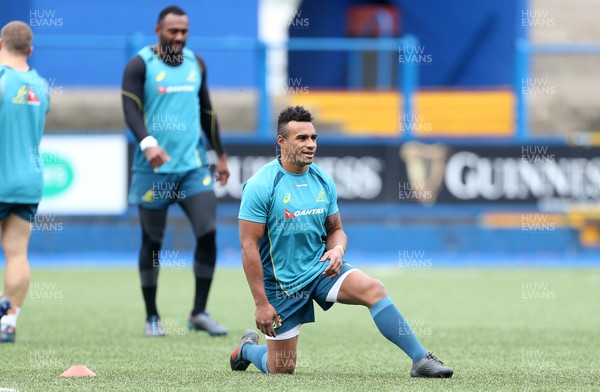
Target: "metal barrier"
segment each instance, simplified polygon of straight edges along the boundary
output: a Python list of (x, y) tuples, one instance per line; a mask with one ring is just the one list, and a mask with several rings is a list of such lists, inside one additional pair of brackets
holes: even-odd
[[(214, 38), (188, 37), (187, 46), (199, 50), (228, 51), (256, 51), (256, 83), (259, 94), (258, 124), (257, 135), (258, 139), (267, 140), (272, 136), (272, 100), (267, 88), (267, 53), (271, 49), (357, 52), (362, 51), (378, 51), (380, 62), (385, 72), (391, 73), (391, 67), (384, 65), (389, 63), (383, 59), (382, 53), (391, 52), (398, 53), (400, 47), (415, 46), (419, 43), (413, 35), (400, 38), (382, 38), (378, 39), (358, 38), (293, 38), (279, 45), (268, 45), (262, 41), (254, 38)], [(113, 49), (122, 50), (127, 59), (131, 58), (144, 46), (155, 42), (155, 37), (141, 34), (124, 36), (40, 35), (36, 36), (35, 45), (39, 48), (84, 49)], [(404, 128), (408, 131), (398, 136), (407, 139), (412, 139), (410, 122), (413, 117), (413, 97), (417, 87), (418, 75), (417, 63), (406, 62), (398, 67), (397, 88), (403, 95)], [(352, 77), (356, 78), (355, 71)]]
[(514, 87), (514, 91), (517, 102), (517, 110), (516, 139), (520, 141), (527, 141), (530, 137), (529, 127), (528, 104), (527, 95), (522, 92), (523, 83), (529, 78), (531, 73), (530, 66), (530, 59), (532, 55), (542, 55), (546, 56), (563, 55), (596, 55), (600, 54), (600, 43), (564, 44), (532, 44), (527, 39), (521, 38), (516, 41), (515, 45), (516, 55)]
[[(272, 135), (272, 101), (267, 86), (267, 54), (270, 49), (324, 51), (344, 51), (352, 53), (363, 51), (378, 51), (379, 72), (391, 74), (392, 70), (383, 54), (391, 52), (399, 53), (400, 47), (415, 47), (419, 44), (417, 38), (411, 35), (399, 38), (292, 38), (281, 44), (269, 45), (258, 39), (252, 38), (212, 38), (192, 37), (188, 39), (187, 45), (197, 50), (230, 51), (256, 51), (256, 84), (259, 94), (258, 124), (257, 137), (262, 140), (268, 140)], [(530, 68), (529, 64), (531, 55), (571, 55), (600, 54), (600, 44), (532, 44), (525, 38), (518, 38), (515, 43), (515, 64), (513, 90), (517, 101), (516, 118), (517, 118), (515, 139), (522, 142), (530, 139), (528, 120), (527, 97), (521, 91), (522, 82), (530, 76)], [(117, 36), (43, 35), (36, 35), (35, 46), (41, 48), (82, 49), (113, 49), (122, 50), (127, 59), (133, 57), (140, 48), (155, 41), (155, 37), (141, 34), (126, 36)], [(413, 138), (410, 121), (414, 112), (413, 98), (418, 86), (418, 64), (414, 62), (399, 62), (396, 88), (404, 96), (402, 109), (405, 133), (397, 135), (399, 139), (408, 140)], [(360, 68), (354, 67), (350, 74), (350, 85), (358, 85), (357, 80), (360, 74)], [(382, 77), (378, 79), (378, 88), (390, 80)]]

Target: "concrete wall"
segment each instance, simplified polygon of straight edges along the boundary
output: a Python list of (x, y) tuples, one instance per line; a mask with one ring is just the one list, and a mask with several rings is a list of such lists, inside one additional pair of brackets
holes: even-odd
[[(532, 89), (532, 94), (528, 95), (529, 101), (531, 128), (536, 133), (547, 133), (562, 134), (580, 131), (600, 131), (600, 112), (598, 108), (597, 88), (600, 84), (600, 55), (585, 55), (583, 56), (532, 56), (531, 61), (531, 76), (537, 83), (539, 88)], [(600, 2), (593, 0), (530, 0), (530, 12), (529, 16), (530, 28), (530, 36), (533, 43), (541, 44), (554, 43), (564, 44), (587, 43), (600, 43), (600, 25), (597, 20), (600, 10)]]

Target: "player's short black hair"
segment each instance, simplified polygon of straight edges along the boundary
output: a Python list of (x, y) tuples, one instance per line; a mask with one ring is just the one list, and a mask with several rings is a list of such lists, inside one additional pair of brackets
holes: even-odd
[(183, 15), (187, 15), (183, 9), (177, 6), (173, 5), (165, 8), (160, 12), (158, 17), (157, 24), (161, 24), (161, 23), (168, 14), (173, 14), (181, 16)]
[(287, 135), (288, 128), (287, 126), (290, 121), (307, 122), (312, 122), (313, 120), (311, 113), (302, 106), (297, 106), (293, 107), (289, 106), (282, 111), (281, 112), (278, 117), (277, 134), (286, 137)]

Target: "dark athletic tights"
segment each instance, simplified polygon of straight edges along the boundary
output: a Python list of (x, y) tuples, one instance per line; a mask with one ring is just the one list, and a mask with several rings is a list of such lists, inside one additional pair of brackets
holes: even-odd
[[(194, 264), (193, 268), (196, 282), (194, 305), (191, 314), (194, 316), (205, 311), (209, 291), (215, 267), (216, 259), (215, 224), (217, 199), (213, 192), (208, 191), (194, 195), (179, 202), (192, 226), (193, 231), (197, 241), (194, 256)], [(156, 304), (157, 285), (160, 263), (161, 247), (167, 220), (167, 209), (155, 210), (139, 207), (140, 218), (142, 229), (142, 244), (139, 256), (139, 266), (142, 290), (146, 308), (147, 318), (154, 315), (159, 316)]]

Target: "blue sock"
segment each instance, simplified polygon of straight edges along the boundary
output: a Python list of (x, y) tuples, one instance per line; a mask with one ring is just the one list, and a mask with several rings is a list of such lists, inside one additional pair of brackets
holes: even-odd
[(400, 348), (414, 361), (418, 360), (427, 354), (427, 351), (425, 350), (407, 322), (388, 296), (386, 296), (371, 307), (370, 312), (380, 332), (389, 340)]
[(267, 365), (267, 346), (263, 346), (252, 344), (245, 344), (242, 350), (242, 358), (250, 361), (261, 371), (269, 375), (269, 371)]

